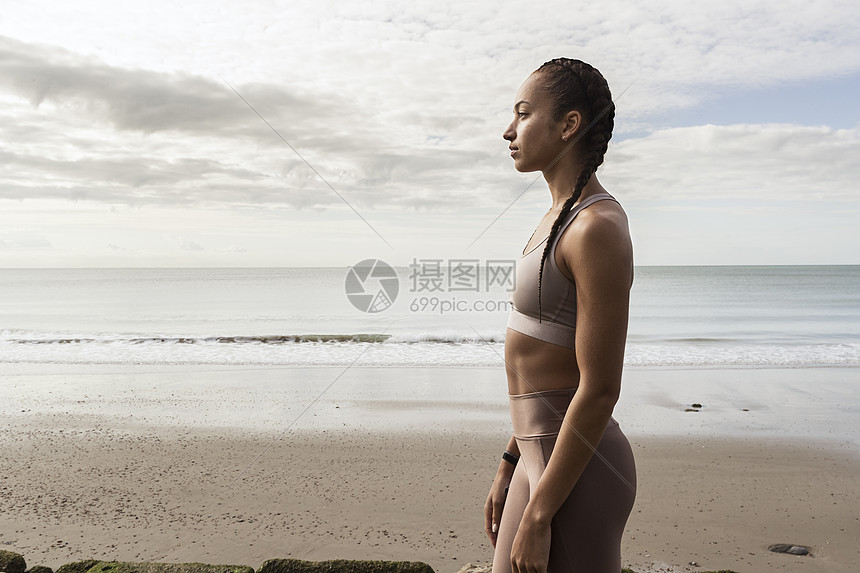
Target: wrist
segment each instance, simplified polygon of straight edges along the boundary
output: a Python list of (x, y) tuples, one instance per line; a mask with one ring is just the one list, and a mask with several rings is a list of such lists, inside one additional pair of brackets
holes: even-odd
[(519, 460), (519, 455), (513, 453), (509, 450), (506, 449), (502, 455), (502, 459), (507, 462), (511, 464), (512, 466), (516, 466)]
[(497, 475), (510, 476), (512, 475), (516, 466), (519, 461), (519, 453), (513, 453), (507, 448), (502, 455), (502, 460), (500, 463)]
[(503, 460), (500, 464), (497, 472), (497, 476), (501, 476), (509, 478), (513, 475), (515, 468), (513, 465)]
[(553, 515), (554, 514), (536, 503), (535, 504), (534, 499), (527, 504), (523, 514), (522, 521), (526, 521), (539, 526), (550, 526)]

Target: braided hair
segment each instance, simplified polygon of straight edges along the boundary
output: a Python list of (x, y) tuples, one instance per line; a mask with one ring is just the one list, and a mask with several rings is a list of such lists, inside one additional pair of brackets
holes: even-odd
[(583, 162), (582, 169), (576, 181), (572, 195), (564, 204), (552, 227), (542, 254), (539, 273), (538, 293), (539, 305), (539, 322), (541, 318), (541, 286), (544, 264), (552, 244), (565, 218), (579, 198), (583, 189), (592, 175), (602, 163), (614, 125), (614, 114), (615, 108), (607, 82), (597, 69), (586, 63), (576, 59), (558, 58), (546, 62), (533, 73), (540, 73), (543, 88), (547, 91), (552, 104), (554, 121), (559, 121), (571, 110), (580, 111), (587, 122), (585, 129), (576, 139), (582, 138)]

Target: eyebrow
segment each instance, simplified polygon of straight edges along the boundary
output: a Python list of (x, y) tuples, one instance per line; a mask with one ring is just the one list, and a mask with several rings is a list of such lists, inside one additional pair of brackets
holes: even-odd
[(520, 100), (514, 105), (513, 109), (516, 110), (517, 106), (518, 106), (522, 103), (524, 103), (528, 104), (529, 102), (525, 100)]

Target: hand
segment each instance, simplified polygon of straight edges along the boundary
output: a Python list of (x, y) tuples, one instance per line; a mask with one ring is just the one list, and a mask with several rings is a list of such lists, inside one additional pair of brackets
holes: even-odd
[(545, 522), (536, 521), (528, 517), (527, 511), (521, 521), (516, 535), (513, 542), (511, 553), (512, 573), (546, 573), (548, 565), (551, 541), (551, 529), (549, 521)]
[[(511, 480), (511, 476), (499, 472), (491, 487), (489, 494), (484, 507), (485, 517), (485, 531), (495, 549), (498, 529), (506, 497), (506, 492)], [(495, 531), (493, 531), (493, 524), (495, 524)]]

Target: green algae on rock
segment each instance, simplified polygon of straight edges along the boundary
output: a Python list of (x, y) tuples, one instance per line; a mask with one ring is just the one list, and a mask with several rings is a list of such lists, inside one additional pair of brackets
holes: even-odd
[(130, 562), (88, 560), (62, 565), (56, 573), (254, 573), (253, 567), (237, 565), (208, 564), (194, 562), (190, 563)]
[(57, 569), (57, 573), (84, 573), (91, 567), (99, 562), (99, 560), (91, 559), (87, 560), (84, 560), (68, 563), (61, 566)]
[(26, 563), (23, 556), (15, 552), (0, 550), (0, 572), (7, 573), (24, 573), (26, 569)]
[(394, 561), (350, 560), (341, 559), (322, 561), (307, 561), (296, 559), (269, 559), (262, 564), (256, 573), (391, 573), (434, 573), (433, 569), (427, 564), (422, 562)]

